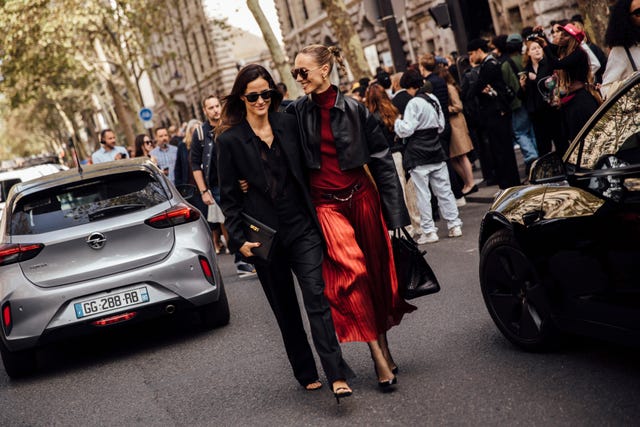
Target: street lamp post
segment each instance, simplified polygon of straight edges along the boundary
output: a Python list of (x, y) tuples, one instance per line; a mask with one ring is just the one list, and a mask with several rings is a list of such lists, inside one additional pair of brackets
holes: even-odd
[(380, 17), (386, 31), (390, 46), (395, 69), (396, 72), (404, 72), (406, 69), (406, 58), (402, 46), (403, 44), (399, 34), (391, 0), (377, 0)]

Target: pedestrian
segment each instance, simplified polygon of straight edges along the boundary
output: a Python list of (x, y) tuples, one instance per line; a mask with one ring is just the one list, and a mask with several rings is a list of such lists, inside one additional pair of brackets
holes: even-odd
[(618, 0), (611, 9), (608, 26), (606, 31), (605, 44), (611, 48), (603, 78), (601, 92), (605, 98), (614, 90), (619, 83), (639, 69), (640, 63), (640, 0)]
[[(344, 64), (338, 48), (315, 44), (304, 47), (296, 57), (292, 75), (301, 85), (306, 96), (295, 101), (287, 110), (296, 116), (302, 137), (302, 147), (306, 164), (310, 171), (311, 194), (327, 245), (323, 266), (326, 288), (325, 292), (330, 302), (337, 333), (340, 342), (355, 341), (368, 343), (380, 388), (385, 391), (397, 382), (396, 376), (397, 368), (389, 349), (386, 333), (390, 328), (400, 323), (404, 314), (413, 311), (415, 307), (405, 302), (399, 295), (388, 229), (392, 230), (409, 224), (409, 218), (390, 150), (378, 123), (363, 104), (343, 95), (330, 81), (329, 76), (336, 60), (344, 72)], [(366, 164), (375, 182), (375, 187), (364, 169)]]
[(416, 239), (420, 237), (420, 216), (417, 203), (415, 186), (411, 180), (407, 181), (405, 176), (405, 172), (402, 166), (402, 153), (404, 146), (402, 139), (396, 136), (394, 128), (395, 121), (400, 117), (400, 113), (388, 97), (387, 93), (381, 85), (377, 84), (372, 84), (367, 88), (365, 105), (372, 114), (379, 122), (380, 127), (389, 145), (398, 176), (400, 180), (405, 202), (411, 219), (411, 224), (407, 227), (407, 231)]
[(153, 163), (157, 165), (157, 159), (151, 155), (154, 145), (153, 141), (149, 135), (145, 134), (138, 134), (135, 139), (135, 144), (134, 157), (148, 157)]
[(451, 130), (451, 137), (448, 155), (451, 165), (463, 182), (462, 192), (464, 196), (477, 192), (478, 188), (474, 180), (472, 166), (467, 155), (473, 150), (473, 146), (465, 118), (463, 112), (464, 108), (461, 100), (460, 89), (449, 69), (442, 67), (438, 72), (439, 76), (446, 82), (449, 96), (449, 103), (448, 107)]
[(407, 89), (400, 86), (400, 81), (403, 73), (395, 73), (392, 77), (393, 86), (394, 90), (394, 95), (392, 99), (392, 103), (399, 111), (400, 115), (404, 114), (404, 112), (406, 105), (412, 97), (406, 90)]
[(174, 146), (169, 144), (169, 134), (167, 128), (163, 126), (156, 128), (155, 135), (157, 146), (152, 150), (151, 154), (157, 158), (158, 162), (158, 166), (169, 179), (173, 183), (175, 184), (175, 166), (177, 155), (177, 148)]
[[(227, 220), (230, 249), (239, 251), (246, 257), (252, 257), (252, 249), (258, 247), (261, 243), (246, 241), (242, 217), (243, 212), (277, 230), (271, 262), (256, 262), (257, 274), (280, 328), (288, 356), (296, 378), (308, 390), (315, 390), (321, 387), (315, 363), (303, 325), (294, 287), (291, 269), (296, 274), (307, 314), (315, 347), (336, 400), (352, 395), (352, 391), (346, 380), (354, 374), (343, 359), (332, 320), (330, 306), (324, 294), (324, 284), (322, 274), (322, 255), (323, 247), (320, 229), (306, 185), (306, 177), (302, 165), (302, 157), (296, 122), (293, 116), (277, 112), (282, 97), (271, 76), (263, 66), (251, 63), (240, 70), (234, 82), (231, 92), (225, 99), (220, 125), (216, 129), (216, 139), (218, 146), (218, 162), (222, 208)], [(244, 193), (239, 184), (241, 179), (249, 186)]]
[[(175, 185), (191, 185), (197, 189), (197, 185), (195, 181), (190, 163), (190, 155), (193, 138), (192, 136), (196, 128), (202, 124), (198, 119), (192, 119), (187, 124), (185, 128), (185, 137), (178, 143), (177, 150), (177, 155), (175, 169)], [(197, 190), (189, 200), (190, 203), (206, 215), (207, 207), (202, 200), (201, 193)]]
[(101, 148), (94, 152), (91, 156), (92, 163), (96, 164), (127, 158), (129, 157), (127, 149), (124, 147), (116, 145), (116, 136), (114, 131), (110, 129), (103, 129), (100, 134), (100, 140)]
[(403, 118), (396, 121), (394, 127), (397, 135), (406, 139), (406, 147), (403, 154), (403, 168), (409, 172), (417, 190), (418, 207), (421, 215), (421, 238), (417, 240), (417, 244), (436, 243), (439, 239), (433, 216), (430, 187), (438, 201), (438, 205), (441, 211), (441, 216), (447, 223), (449, 237), (462, 237), (462, 225), (445, 162), (449, 157), (442, 146), (439, 134), (445, 130), (444, 114), (437, 98), (432, 94), (428, 94), (421, 86), (419, 76), (415, 71), (406, 71), (403, 76), (404, 81), (411, 81), (403, 84), (408, 87), (407, 91), (414, 96), (407, 105)]
[(507, 95), (500, 65), (497, 60), (490, 55), (487, 41), (478, 37), (468, 42), (468, 53), (471, 63), (479, 66), (477, 83), (473, 86), (472, 96), (477, 96), (482, 130), (488, 139), (496, 180), (499, 188), (504, 189), (521, 184), (512, 142), (511, 101)]
[(552, 145), (558, 146), (568, 139), (564, 135), (562, 122), (557, 105), (553, 105), (554, 101), (546, 85), (550, 85), (552, 90), (556, 83), (553, 79), (553, 70), (544, 55), (542, 34), (532, 34), (527, 38), (524, 59), (525, 66), (524, 71), (520, 78), (524, 107), (527, 111), (534, 129), (539, 155), (544, 155), (552, 151)]
[[(593, 77), (590, 70), (588, 54), (580, 47), (585, 37), (585, 33), (571, 24), (559, 26), (560, 33), (557, 44), (544, 43), (544, 52), (549, 64), (556, 72), (561, 93), (560, 104), (567, 140), (559, 143), (556, 147), (561, 156), (566, 152), (569, 142), (573, 140), (598, 107), (601, 100), (593, 84)], [(542, 31), (541, 27), (535, 27), (534, 32)]]
[[(196, 128), (192, 134), (192, 145), (190, 155), (190, 159), (193, 176), (204, 203), (208, 207), (215, 205), (221, 206), (219, 182), (219, 175), (217, 165), (217, 152), (214, 137), (215, 128), (220, 124), (222, 108), (219, 96), (211, 94), (203, 99), (201, 103), (206, 120), (201, 126)], [(215, 249), (218, 254), (224, 250), (219, 237), (223, 235), (228, 246), (229, 238), (227, 230), (224, 224), (211, 221), (210, 225)], [(256, 271), (253, 265), (244, 261), (237, 250), (234, 254), (234, 261), (237, 275), (242, 278), (255, 276)], [(208, 218), (208, 208), (204, 214)], [(227, 247), (230, 253), (231, 248)]]

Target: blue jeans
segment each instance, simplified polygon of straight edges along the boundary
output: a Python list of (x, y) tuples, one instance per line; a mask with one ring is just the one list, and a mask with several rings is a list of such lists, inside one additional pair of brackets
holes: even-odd
[(530, 164), (531, 162), (539, 157), (533, 127), (529, 119), (529, 116), (525, 108), (521, 107), (512, 111), (512, 127), (515, 139), (514, 144), (519, 144), (525, 163)]

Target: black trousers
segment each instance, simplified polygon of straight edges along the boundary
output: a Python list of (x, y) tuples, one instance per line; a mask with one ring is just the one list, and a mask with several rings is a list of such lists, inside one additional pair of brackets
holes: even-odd
[(355, 376), (343, 358), (336, 335), (329, 304), (324, 293), (324, 282), (322, 276), (323, 249), (319, 232), (310, 225), (296, 229), (279, 229), (271, 264), (255, 263), (257, 274), (279, 326), (289, 360), (296, 378), (303, 386), (315, 381), (319, 378), (312, 352), (303, 325), (299, 307), (295, 292), (292, 270), (297, 277), (308, 318), (313, 342), (329, 383)]
[(495, 114), (486, 116), (486, 129), (489, 140), (492, 159), (495, 169), (496, 179), (500, 189), (505, 189), (514, 186), (520, 185), (520, 178), (517, 163), (513, 146), (512, 131), (512, 122), (510, 113), (503, 114), (499, 112), (495, 112)]

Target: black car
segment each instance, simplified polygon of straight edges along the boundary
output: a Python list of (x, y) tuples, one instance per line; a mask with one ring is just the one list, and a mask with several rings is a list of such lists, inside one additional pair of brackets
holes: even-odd
[(498, 196), (483, 219), (480, 231), (480, 280), (483, 297), (491, 317), (501, 332), (513, 343), (527, 350), (545, 349), (562, 331), (632, 344), (640, 342), (640, 75), (636, 72), (600, 107), (573, 142), (562, 159), (556, 152), (543, 156), (532, 166), (529, 185), (510, 188)]

